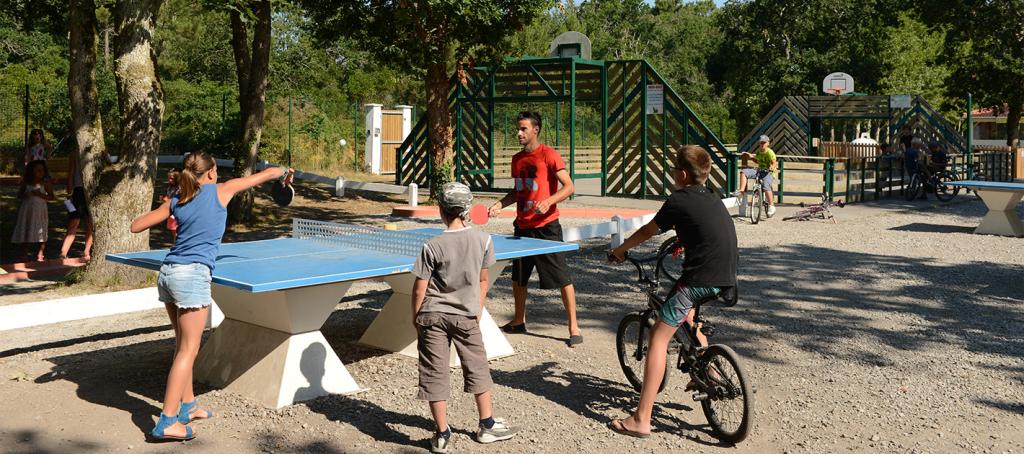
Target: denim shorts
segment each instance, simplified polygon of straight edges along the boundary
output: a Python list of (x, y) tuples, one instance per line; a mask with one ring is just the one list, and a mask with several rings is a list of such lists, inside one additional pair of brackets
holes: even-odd
[(209, 306), (213, 301), (211, 297), (211, 271), (209, 267), (200, 263), (186, 264), (165, 264), (160, 269), (157, 284), (159, 302), (171, 303), (182, 309), (197, 309)]
[(689, 311), (693, 306), (695, 301), (720, 293), (721, 289), (717, 287), (690, 287), (679, 285), (674, 292), (662, 306), (659, 311), (658, 316), (662, 322), (671, 326), (679, 327), (685, 320)]
[(742, 173), (749, 179), (755, 179), (759, 174), (762, 178), (762, 186), (763, 190), (768, 191), (772, 191), (773, 177), (771, 172), (767, 170), (759, 169), (748, 168), (746, 169), (741, 169)]

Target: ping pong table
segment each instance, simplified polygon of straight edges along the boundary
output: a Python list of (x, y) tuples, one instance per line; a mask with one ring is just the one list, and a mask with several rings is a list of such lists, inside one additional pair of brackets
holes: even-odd
[(988, 211), (974, 232), (978, 234), (988, 234), (1019, 237), (1024, 237), (1024, 224), (1015, 212), (1016, 207), (1021, 201), (1024, 196), (1024, 183), (967, 180), (944, 183), (950, 186), (975, 189), (987, 207)]
[[(438, 228), (392, 231), (360, 226), (301, 219), (294, 219), (291, 238), (221, 244), (212, 278), (211, 294), (225, 318), (202, 347), (195, 363), (194, 376), (196, 380), (253, 398), (273, 409), (328, 394), (347, 394), (361, 390), (319, 330), (355, 280), (380, 279), (391, 286), (392, 295), (358, 342), (416, 358), (416, 339), (410, 304), (414, 276), (410, 272), (426, 241), (443, 231)], [(514, 258), (578, 250), (575, 244), (492, 234), (497, 262), (488, 269), (492, 285), (506, 265)], [(488, 360), (514, 354), (511, 346), (485, 308), (480, 323)], [(168, 249), (107, 255), (111, 261), (158, 271)]]

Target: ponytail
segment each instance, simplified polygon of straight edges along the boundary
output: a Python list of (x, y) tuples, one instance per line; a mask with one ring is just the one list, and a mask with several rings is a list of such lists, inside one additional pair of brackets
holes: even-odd
[(177, 175), (177, 181), (179, 192), (179, 204), (185, 204), (192, 200), (198, 193), (200, 189), (199, 178), (215, 166), (215, 162), (211, 156), (205, 152), (192, 152), (184, 159), (183, 168)]

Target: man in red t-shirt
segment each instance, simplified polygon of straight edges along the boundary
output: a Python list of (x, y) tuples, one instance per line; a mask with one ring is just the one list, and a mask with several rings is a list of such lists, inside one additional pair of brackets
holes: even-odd
[[(516, 186), (507, 195), (490, 207), (490, 216), (498, 216), (502, 208), (515, 202), (517, 212), (513, 230), (516, 236), (562, 241), (562, 230), (558, 220), (559, 214), (556, 204), (568, 198), (574, 191), (573, 183), (562, 159), (554, 149), (540, 143), (538, 138), (541, 128), (541, 116), (535, 112), (521, 112), (517, 118), (518, 140), (524, 149), (512, 157), (512, 175)], [(527, 284), (534, 267), (538, 270), (541, 289), (560, 289), (562, 300), (568, 314), (569, 336), (568, 345), (572, 347), (583, 342), (576, 320), (575, 293), (563, 254), (548, 254), (513, 260), (513, 292), (515, 304), (514, 320), (501, 327), (507, 333), (526, 333), (525, 306), (527, 295)]]

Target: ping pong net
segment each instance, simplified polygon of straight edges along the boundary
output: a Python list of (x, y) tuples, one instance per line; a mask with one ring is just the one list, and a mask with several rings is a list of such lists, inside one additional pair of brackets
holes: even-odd
[(395, 231), (363, 226), (295, 218), (293, 221), (292, 238), (324, 243), (389, 254), (416, 257), (421, 253), (424, 243), (436, 235), (423, 232)]

